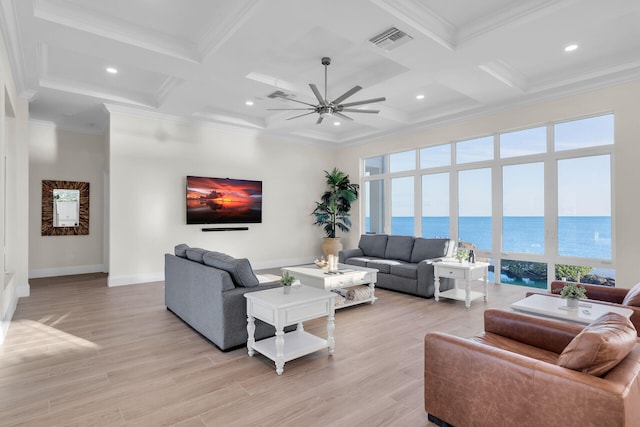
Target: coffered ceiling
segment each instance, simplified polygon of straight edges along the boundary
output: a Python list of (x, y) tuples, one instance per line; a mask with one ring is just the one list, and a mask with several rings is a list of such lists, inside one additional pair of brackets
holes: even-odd
[[(354, 142), (409, 129), (640, 78), (640, 1), (625, 0), (342, 0), (1, 0), (0, 22), (20, 94), (30, 99), (30, 118), (55, 122), (60, 127), (94, 131), (106, 130), (108, 118), (104, 103), (111, 109), (142, 112), (249, 129), (262, 134), (332, 143)], [(317, 114), (286, 120), (305, 111), (268, 110), (275, 108), (305, 108), (301, 103), (269, 95), (279, 90), (297, 101), (317, 104), (308, 83), (314, 83), (324, 92), (323, 55), (333, 59), (328, 69), (328, 98), (333, 99), (357, 84), (364, 88), (344, 102), (350, 102), (385, 96), (387, 101), (358, 107), (381, 110), (379, 114), (348, 113), (353, 121), (332, 118), (316, 125)], [(368, 40), (393, 26), (409, 36), (385, 47), (378, 47)], [(576, 44), (578, 49), (565, 53), (565, 46)], [(117, 74), (107, 73), (106, 67), (117, 68)]]

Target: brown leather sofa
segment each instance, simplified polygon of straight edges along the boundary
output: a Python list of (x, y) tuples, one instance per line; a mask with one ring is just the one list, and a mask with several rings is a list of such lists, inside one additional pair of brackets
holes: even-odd
[[(619, 288), (597, 285), (581, 284), (586, 290), (588, 300), (595, 303), (616, 306), (623, 306), (634, 311), (630, 318), (640, 337), (640, 283), (630, 289), (624, 288)], [(551, 285), (551, 293), (559, 296), (562, 289), (567, 282), (561, 281), (554, 281)], [(533, 294), (530, 291), (527, 296)], [(544, 294), (549, 293), (540, 292)]]
[(584, 328), (580, 325), (518, 313), (490, 309), (485, 312), (485, 332), (477, 337), (466, 339), (437, 332), (429, 332), (424, 338), (424, 405), (430, 419), (440, 426), (508, 426), (529, 427), (552, 426), (638, 426), (640, 422), (640, 345), (629, 323), (630, 352), (608, 372), (597, 376), (556, 365), (563, 351)]

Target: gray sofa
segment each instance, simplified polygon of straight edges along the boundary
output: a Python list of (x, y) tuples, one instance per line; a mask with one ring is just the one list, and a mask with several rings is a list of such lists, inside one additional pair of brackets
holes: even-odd
[[(260, 284), (247, 259), (236, 259), (228, 255), (199, 248), (191, 248), (184, 244), (175, 246), (175, 254), (165, 254), (165, 304), (167, 308), (198, 332), (224, 351), (246, 344), (248, 337), (247, 333), (246, 302), (245, 293), (281, 286), (278, 282)], [(275, 329), (270, 325), (256, 319), (255, 339), (260, 339), (275, 335)]]
[[(400, 236), (380, 234), (366, 234), (361, 236), (357, 249), (347, 249), (339, 252), (339, 263), (378, 269), (376, 287), (393, 290), (428, 298), (434, 296), (434, 272), (433, 263), (443, 258), (453, 257), (456, 249), (456, 241), (449, 239), (438, 239), (416, 238), (412, 236)], [(447, 290), (455, 287), (455, 282), (451, 279), (441, 278), (440, 283), (440, 290)]]

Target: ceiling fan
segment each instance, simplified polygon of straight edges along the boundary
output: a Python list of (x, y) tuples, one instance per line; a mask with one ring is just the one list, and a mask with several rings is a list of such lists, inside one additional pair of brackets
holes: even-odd
[(341, 103), (362, 89), (362, 87), (357, 85), (332, 101), (329, 101), (327, 97), (327, 68), (331, 61), (330, 57), (323, 57), (321, 61), (325, 68), (325, 92), (323, 97), (315, 84), (311, 83), (309, 85), (318, 101), (316, 105), (282, 96), (281, 97), (285, 99), (307, 105), (307, 108), (291, 108), (269, 109), (270, 110), (308, 110), (310, 111), (287, 119), (290, 120), (316, 113), (319, 114), (316, 124), (320, 124), (324, 118), (329, 118), (333, 116), (353, 121), (354, 119), (342, 113), (344, 112), (357, 113), (378, 113), (380, 110), (363, 109), (349, 108), (359, 105), (367, 104), (385, 101), (385, 97), (374, 98), (366, 100), (347, 103)]

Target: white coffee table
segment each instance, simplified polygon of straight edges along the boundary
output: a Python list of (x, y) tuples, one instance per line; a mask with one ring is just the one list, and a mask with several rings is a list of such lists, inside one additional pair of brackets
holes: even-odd
[[(248, 336), (247, 347), (249, 356), (253, 356), (255, 350), (275, 362), (277, 375), (282, 375), (286, 362), (322, 349), (327, 348), (330, 355), (334, 352), (335, 345), (334, 334), (334, 303), (335, 293), (317, 289), (307, 286), (292, 286), (289, 293), (285, 294), (282, 288), (274, 288), (261, 291), (251, 292), (244, 294), (247, 300), (247, 328)], [(306, 332), (302, 322), (327, 315), (327, 336), (326, 340)], [(264, 339), (256, 342), (254, 336), (256, 318), (274, 326), (276, 330), (274, 337)], [(284, 334), (284, 327), (297, 323), (297, 330)]]
[(620, 314), (628, 318), (632, 315), (633, 311), (626, 308), (588, 302), (580, 302), (577, 310), (569, 310), (566, 305), (566, 300), (559, 297), (535, 294), (527, 297), (512, 304), (511, 308), (515, 310), (527, 313), (567, 320), (583, 324), (589, 324), (601, 316), (607, 313), (612, 312)]
[[(434, 269), (435, 301), (439, 301), (441, 297), (464, 301), (466, 308), (470, 308), (471, 301), (483, 297), (486, 303), (487, 297), (487, 289), (488, 271), (489, 263), (483, 262), (477, 262), (473, 263), (465, 262), (441, 261), (434, 263)], [(440, 277), (450, 278), (456, 281), (454, 288), (446, 291), (440, 291)], [(483, 292), (479, 292), (471, 291), (470, 282), (476, 279), (483, 279)], [(464, 281), (464, 289), (457, 288), (458, 279)]]
[(283, 273), (286, 271), (301, 281), (302, 284), (316, 288), (327, 290), (338, 289), (360, 285), (368, 285), (370, 289), (369, 297), (357, 300), (345, 301), (345, 303), (338, 306), (335, 308), (344, 308), (356, 304), (369, 303), (373, 304), (376, 300), (375, 295), (375, 284), (377, 280), (377, 269), (363, 267), (344, 264), (338, 264), (338, 271), (334, 273), (319, 268), (313, 264), (309, 265), (282, 268)]

